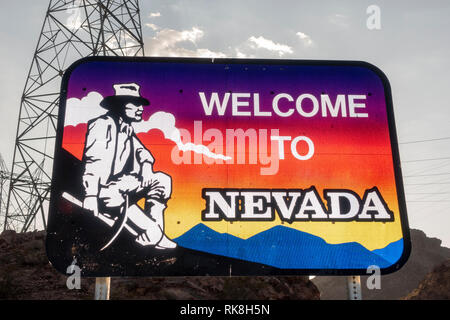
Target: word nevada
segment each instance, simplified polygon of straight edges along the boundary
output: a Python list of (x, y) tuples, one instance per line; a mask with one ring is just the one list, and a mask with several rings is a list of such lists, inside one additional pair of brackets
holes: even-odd
[(210, 189), (206, 188), (202, 190), (202, 197), (206, 202), (206, 207), (202, 212), (202, 221), (274, 221), (277, 213), (282, 221), (290, 222), (299, 221), (380, 221), (385, 222), (394, 220), (393, 212), (389, 209), (378, 188), (367, 189), (361, 199), (354, 191), (343, 189), (325, 189), (323, 192), (327, 207), (314, 186), (306, 190), (298, 189)]

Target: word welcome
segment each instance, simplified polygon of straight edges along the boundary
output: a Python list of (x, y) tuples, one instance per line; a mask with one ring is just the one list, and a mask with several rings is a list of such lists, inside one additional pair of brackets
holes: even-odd
[[(302, 117), (309, 118), (319, 115), (323, 117), (329, 116), (334, 117), (369, 118), (369, 114), (364, 111), (366, 104), (362, 101), (366, 99), (366, 95), (350, 95), (338, 94), (333, 102), (328, 94), (322, 94), (318, 97), (309, 93), (300, 94), (295, 100), (290, 94), (285, 93), (281, 93), (274, 96), (271, 105), (273, 112), (280, 117), (290, 117), (296, 113)], [(260, 105), (260, 97), (259, 93), (234, 93), (226, 92), (221, 98), (218, 92), (211, 92), (209, 100), (204, 92), (199, 92), (200, 100), (206, 116), (212, 116), (214, 109), (219, 116), (224, 116), (229, 104), (231, 96), (231, 110), (233, 116), (239, 116), (272, 117), (272, 111), (263, 111)]]
[(297, 189), (202, 189), (202, 198), (206, 200), (206, 207), (202, 212), (202, 221), (273, 221), (277, 213), (282, 221), (290, 222), (297, 221), (394, 221), (393, 213), (388, 207), (377, 187), (366, 190), (361, 199), (354, 191), (343, 189), (325, 189), (323, 193), (327, 203), (326, 207), (314, 186), (305, 190)]

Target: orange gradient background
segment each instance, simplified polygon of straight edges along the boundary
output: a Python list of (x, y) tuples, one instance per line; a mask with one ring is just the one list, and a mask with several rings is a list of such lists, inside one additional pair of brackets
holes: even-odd
[[(225, 140), (226, 129), (267, 129), (268, 141), (268, 152), (278, 152), (277, 148), (271, 148), (270, 129), (280, 129), (280, 136), (307, 136), (314, 142), (315, 150), (314, 156), (309, 160), (301, 161), (293, 157), (290, 152), (290, 142), (285, 143), (285, 160), (279, 160), (279, 169), (276, 175), (261, 175), (261, 168), (270, 166), (266, 164), (248, 164), (248, 154), (246, 154), (246, 164), (225, 163), (221, 164), (194, 164), (194, 152), (188, 150), (185, 156), (191, 158), (190, 164), (174, 164), (171, 158), (172, 152), (180, 152), (173, 141), (164, 138), (159, 130), (153, 129), (146, 133), (137, 133), (138, 137), (152, 153), (155, 159), (154, 170), (165, 172), (172, 177), (173, 193), (165, 213), (166, 232), (169, 237), (175, 238), (183, 234), (200, 222), (219, 232), (231, 234), (240, 238), (245, 239), (279, 224), (306, 232), (320, 237), (330, 244), (350, 242), (358, 242), (369, 250), (379, 249), (402, 238), (402, 234), (393, 163), (388, 129), (380, 124), (374, 124), (368, 119), (328, 119), (313, 126), (302, 126), (302, 123), (278, 127), (274, 120), (270, 123), (258, 122), (250, 124), (243, 120), (230, 122), (210, 121), (206, 118), (202, 119), (203, 132), (210, 128), (220, 129)], [(377, 187), (394, 215), (394, 222), (294, 222), (290, 224), (282, 221), (276, 216), (275, 221), (265, 222), (205, 222), (201, 220), (201, 212), (205, 207), (205, 201), (201, 196), (203, 188), (285, 188), (306, 189), (314, 185), (323, 201), (323, 189), (350, 189), (362, 197), (366, 189)], [(63, 147), (81, 161), (87, 124), (80, 124), (76, 127), (70, 126), (64, 128)], [(193, 120), (177, 120), (176, 127), (188, 130), (194, 140)], [(299, 143), (298, 151), (301, 155), (306, 153), (305, 146)], [(209, 146), (212, 141), (203, 141), (204, 145)], [(237, 158), (236, 150), (234, 150), (233, 159)], [(223, 148), (225, 155), (226, 149), (225, 142)], [(247, 143), (246, 152), (250, 150)], [(184, 143), (193, 141), (188, 141), (184, 138)]]

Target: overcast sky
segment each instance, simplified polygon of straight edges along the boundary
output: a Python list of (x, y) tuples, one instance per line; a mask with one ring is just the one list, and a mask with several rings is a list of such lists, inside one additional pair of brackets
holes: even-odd
[[(428, 235), (441, 238), (446, 246), (450, 246), (450, 159), (409, 162), (418, 159), (433, 159), (450, 157), (450, 139), (415, 143), (407, 142), (450, 137), (450, 104), (447, 94), (450, 87), (449, 73), (450, 69), (450, 0), (436, 1), (373, 1), (355, 0), (351, 1), (247, 0), (184, 0), (146, 0), (140, 1), (146, 56), (200, 56), (266, 58), (363, 60), (374, 64), (384, 71), (391, 83), (406, 193), (408, 212), (411, 227), (424, 230)], [(2, 0), (0, 14), (1, 63), (0, 82), (2, 97), (0, 104), (2, 115), (0, 119), (0, 152), (10, 168), (11, 164), (21, 95), (48, 4), (48, 0), (22, 0), (8, 1)], [(368, 30), (366, 23), (369, 16), (366, 12), (369, 5), (377, 5), (381, 11), (381, 30)]]

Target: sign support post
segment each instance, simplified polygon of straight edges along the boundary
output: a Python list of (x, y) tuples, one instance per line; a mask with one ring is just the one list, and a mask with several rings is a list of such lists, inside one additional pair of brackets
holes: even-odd
[(95, 290), (95, 295), (94, 299), (97, 300), (109, 300), (110, 294), (110, 277), (98, 277), (97, 279), (96, 277)]
[(361, 285), (360, 276), (349, 276), (347, 279), (348, 296), (349, 300), (362, 300), (362, 296)]

